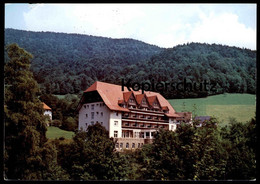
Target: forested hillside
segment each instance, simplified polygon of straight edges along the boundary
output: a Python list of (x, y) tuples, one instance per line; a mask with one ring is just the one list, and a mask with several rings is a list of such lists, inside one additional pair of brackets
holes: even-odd
[[(216, 83), (215, 91), (203, 91), (199, 90), (187, 91), (177, 91), (176, 93), (172, 93), (172, 91), (165, 92), (165, 97), (173, 97), (172, 94), (176, 97), (197, 97), (226, 92), (233, 93), (255, 93), (256, 87), (255, 78), (256, 80), (256, 52), (251, 50), (219, 45), (213, 44), (190, 43), (188, 44), (180, 45), (170, 49), (166, 49), (159, 54), (154, 56), (149, 60), (143, 63), (138, 66), (134, 66), (130, 73), (134, 75), (129, 75), (129, 78), (139, 77), (137, 78), (142, 81), (152, 79), (156, 81), (163, 81), (176, 82), (186, 80), (187, 82), (196, 83), (198, 87), (200, 83), (204, 83), (204, 81), (208, 81), (210, 83)], [(211, 88), (209, 84), (207, 88)]]
[(191, 97), (205, 96), (218, 93), (229, 92), (238, 92), (255, 93), (255, 88), (256, 52), (251, 50), (212, 44), (214, 45), (195, 43), (180, 45), (170, 49), (165, 49), (139, 41), (131, 39), (115, 39), (84, 35), (47, 32), (35, 32), (10, 29), (5, 29), (5, 45), (12, 43), (16, 43), (21, 47), (33, 54), (34, 58), (32, 61), (32, 70), (37, 81), (41, 86), (42, 93), (62, 94), (73, 93), (78, 93), (84, 90), (97, 80), (117, 84), (121, 84), (122, 77), (126, 81), (131, 78), (133, 82), (151, 82), (153, 79), (156, 83), (161, 82), (176, 82), (183, 81), (184, 78), (193, 83), (199, 83), (205, 80), (217, 83), (216, 91), (188, 91), (184, 92), (178, 91), (164, 91), (163, 95), (168, 98)]

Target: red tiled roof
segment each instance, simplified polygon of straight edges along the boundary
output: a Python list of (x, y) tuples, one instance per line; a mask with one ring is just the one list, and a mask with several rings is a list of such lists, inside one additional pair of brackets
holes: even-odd
[(131, 91), (127, 91), (129, 92), (124, 92), (123, 94), (123, 98), (125, 102), (129, 102), (128, 101), (130, 97), (133, 92)]
[(43, 107), (45, 110), (50, 110), (52, 109), (48, 106), (43, 102), (42, 101)]
[[(153, 104), (156, 98), (156, 95), (152, 96), (148, 96), (148, 98), (147, 96), (148, 102), (152, 107), (153, 105)], [(160, 103), (160, 102), (159, 101), (159, 103)]]
[[(95, 83), (91, 85), (88, 89), (84, 91), (84, 93), (93, 91), (97, 91), (103, 100), (104, 102), (110, 110), (123, 111), (130, 111), (127, 109), (119, 106), (118, 104), (119, 100), (125, 100), (130, 97), (130, 96), (133, 92), (134, 96), (138, 96), (143, 93), (141, 91), (133, 91), (129, 92), (127, 88), (128, 87), (124, 87), (124, 91), (122, 91), (122, 86), (103, 82), (96, 81)], [(156, 92), (145, 91), (144, 93), (145, 93), (148, 99), (153, 102), (157, 96), (157, 98), (161, 106), (167, 106), (169, 109), (169, 113), (166, 114), (167, 116), (172, 117), (180, 117), (176, 113), (174, 109), (166, 99), (160, 94)]]
[(181, 117), (177, 118), (181, 120), (186, 120), (187, 121), (191, 120), (192, 116), (192, 113), (190, 112), (177, 112), (177, 114)]
[(162, 106), (162, 109), (164, 110), (168, 110), (170, 109), (166, 106)]
[(136, 96), (136, 100), (138, 104), (140, 104), (145, 95), (143, 94), (139, 94), (137, 95)]

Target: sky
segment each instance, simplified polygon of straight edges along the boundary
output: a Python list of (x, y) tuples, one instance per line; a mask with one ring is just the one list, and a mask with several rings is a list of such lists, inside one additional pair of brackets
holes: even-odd
[(257, 4), (173, 4), (168, 4), (5, 4), (5, 28), (11, 28), (32, 31), (45, 31), (69, 33), (74, 33), (115, 38), (130, 38), (135, 39), (164, 48), (171, 48), (177, 45), (193, 42), (207, 43), (211, 44), (213, 43), (251, 49), (256, 51), (256, 40), (257, 32), (256, 28)]

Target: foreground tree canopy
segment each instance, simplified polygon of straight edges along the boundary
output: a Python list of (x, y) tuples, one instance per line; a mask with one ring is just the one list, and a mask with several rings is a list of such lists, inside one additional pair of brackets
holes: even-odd
[(6, 179), (24, 179), (28, 180), (53, 178), (52, 176), (59, 178), (53, 171), (57, 167), (55, 159), (55, 148), (47, 142), (46, 133), (45, 117), (43, 115), (43, 106), (41, 102), (37, 97), (40, 91), (37, 82), (33, 79), (33, 75), (30, 69), (32, 55), (21, 48), (17, 44), (13, 44), (6, 47), (9, 59), (5, 66), (5, 99), (4, 104), (5, 126), (4, 170)]

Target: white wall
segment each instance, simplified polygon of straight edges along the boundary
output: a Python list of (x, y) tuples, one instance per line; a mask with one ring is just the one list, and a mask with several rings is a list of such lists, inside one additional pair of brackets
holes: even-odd
[[(92, 123), (94, 124), (98, 122), (102, 124), (108, 131), (109, 129), (109, 125), (110, 111), (106, 105), (105, 106), (104, 102), (95, 102), (93, 103), (89, 103), (83, 104), (80, 110), (79, 111), (79, 120), (78, 129), (80, 130), (81, 126), (86, 132), (88, 126), (92, 124)], [(92, 105), (94, 105), (94, 109), (92, 109)], [(93, 119), (92, 117), (92, 113), (94, 113)], [(103, 116), (102, 114), (103, 112)], [(86, 115), (87, 113), (87, 117)], [(87, 122), (87, 126), (86, 124)]]
[(52, 119), (52, 111), (48, 110), (44, 110), (44, 115), (48, 115), (50, 118), (51, 121)]
[(177, 121), (172, 118), (169, 118), (169, 130), (174, 131), (175, 131), (177, 127), (176, 122)]
[[(110, 113), (109, 132), (109, 137), (114, 137), (114, 131), (118, 131), (118, 136), (116, 137), (121, 138), (122, 136), (122, 113), (117, 111), (111, 111)], [(117, 121), (117, 125), (115, 125), (115, 121)]]

